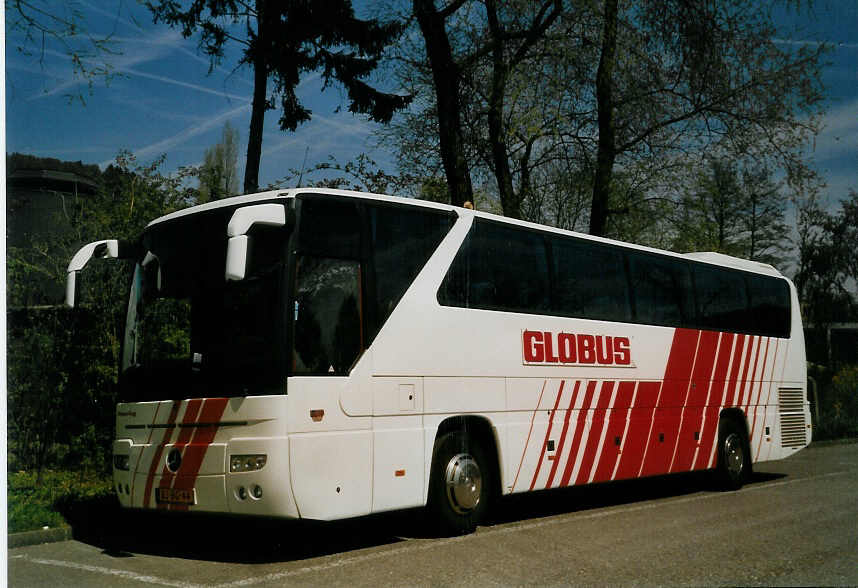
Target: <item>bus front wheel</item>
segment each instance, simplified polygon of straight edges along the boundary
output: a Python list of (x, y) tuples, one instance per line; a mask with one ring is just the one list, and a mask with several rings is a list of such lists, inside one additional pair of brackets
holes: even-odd
[(493, 473), (485, 451), (482, 445), (463, 432), (455, 431), (441, 436), (436, 442), (431, 473), (427, 509), (430, 516), (430, 522), (436, 525), (442, 533), (464, 534), (473, 532), (478, 524), (485, 520), (490, 504)]
[(724, 418), (719, 425), (719, 439), (717, 472), (722, 488), (729, 490), (738, 490), (748, 479), (750, 472), (750, 453), (746, 435), (740, 426), (731, 418)]

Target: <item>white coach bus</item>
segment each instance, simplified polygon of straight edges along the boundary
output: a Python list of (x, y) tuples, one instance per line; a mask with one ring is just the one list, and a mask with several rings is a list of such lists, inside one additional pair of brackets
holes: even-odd
[(441, 204), (345, 191), (297, 189), (230, 198), (180, 211), (152, 221), (136, 242), (99, 241), (83, 247), (69, 265), (67, 304), (74, 306), (76, 276), (90, 258), (128, 258), (136, 263), (128, 300), (113, 451), (115, 488), (123, 507), (331, 520), (424, 505), (449, 532), (468, 532), (484, 519), (493, 500), (504, 494), (715, 468), (726, 485), (737, 489), (747, 478), (754, 462), (784, 458), (809, 444), (811, 436), (803, 335), (795, 287), (771, 266), (711, 253), (681, 255), (584, 235)]

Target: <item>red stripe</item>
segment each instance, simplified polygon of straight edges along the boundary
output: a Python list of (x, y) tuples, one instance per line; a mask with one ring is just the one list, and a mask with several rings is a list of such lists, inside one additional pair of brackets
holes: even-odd
[(575, 385), (570, 403), (565, 415), (563, 427), (556, 454), (556, 458), (553, 462), (549, 476), (545, 487), (550, 488), (552, 484), (562, 455), (566, 437), (568, 431), (570, 419), (580, 387), (580, 380), (575, 382)]
[(624, 443), (619, 465), (615, 479), (624, 479), (637, 477), (641, 468), (655, 408), (661, 386), (661, 382), (640, 382), (634, 404), (631, 410), (631, 419)]
[[(759, 338), (751, 335), (750, 339), (744, 368), (740, 385), (740, 390), (739, 399), (737, 406), (741, 408), (745, 403), (746, 392), (749, 388), (747, 376), (751, 361), (751, 351), (754, 347), (754, 342)], [(759, 351), (759, 344), (757, 344), (755, 353), (758, 359)], [(756, 358), (754, 361), (754, 369), (756, 369)], [(751, 378), (753, 381), (753, 372), (751, 372)]]
[(596, 381), (589, 381), (586, 390), (584, 400), (578, 414), (577, 423), (573, 440), (559, 486), (567, 486), (569, 482), (576, 461), (579, 448), (584, 430), (590, 404), (592, 401), (597, 383)]
[(527, 452), (536, 414), (538, 412), (547, 382), (547, 380), (544, 380), (537, 403), (536, 407), (533, 412), (527, 437), (518, 468), (514, 479), (512, 488), (515, 489), (522, 465)]
[[(193, 399), (187, 402), (187, 406), (182, 421), (182, 425), (189, 425), (196, 422), (203, 401), (200, 399)], [(182, 451), (190, 440), (193, 433), (193, 429), (186, 426), (180, 430), (179, 436), (175, 443), (173, 448)], [(175, 474), (169, 470), (165, 464), (163, 468), (159, 488), (171, 488)], [(158, 508), (166, 508), (168, 504), (162, 503)]]
[(548, 426), (545, 435), (544, 441), (542, 445), (538, 462), (530, 485), (529, 490), (533, 490), (541, 468), (544, 458), (552, 428), (553, 420), (561, 398), (565, 383), (565, 380), (561, 380), (553, 408), (550, 414)]
[(728, 387), (724, 407), (730, 407), (737, 403), (736, 394), (736, 388), (738, 380), (739, 372), (741, 368), (742, 355), (744, 351), (746, 336), (742, 334), (736, 335), (735, 350), (733, 354), (732, 363), (728, 380)]
[(725, 379), (731, 362), (731, 353), (735, 337), (733, 333), (723, 333), (722, 336), (711, 387), (706, 404), (702, 422), (699, 449), (691, 466), (692, 469), (705, 468), (708, 464), (708, 457), (717, 432), (718, 417), (721, 407), (725, 402), (728, 386)]
[(616, 438), (621, 438), (625, 429), (626, 420), (625, 415), (634, 395), (635, 381), (625, 381), (619, 383), (614, 404), (608, 416), (609, 422), (600, 459), (593, 480), (595, 482), (607, 481), (611, 479), (616, 463), (620, 456), (620, 448), (616, 442)]
[(167, 423), (161, 443), (156, 448), (155, 453), (152, 459), (147, 477), (143, 499), (143, 508), (149, 507), (154, 476), (160, 464), (160, 460), (163, 453), (164, 446), (169, 440), (172, 435), (176, 418), (182, 401), (173, 401), (170, 413), (168, 416)]
[[(225, 398), (206, 399), (200, 418), (200, 422), (214, 424), (205, 427), (197, 428), (190, 443), (186, 448), (184, 452), (181, 474), (175, 480), (174, 487), (180, 489), (193, 489), (195, 485), (203, 460), (208, 449), (214, 440), (229, 399)], [(172, 505), (172, 510), (188, 510), (188, 505)]]
[[(779, 347), (779, 339), (776, 339), (776, 348), (774, 354), (772, 365), (772, 371), (770, 375), (769, 384), (765, 405), (766, 409), (765, 410), (766, 419), (763, 423), (764, 428), (768, 415), (768, 410), (771, 394), (771, 390), (774, 384), (774, 373), (777, 363), (777, 359)], [(754, 461), (758, 461), (759, 457), (760, 449), (762, 446), (762, 442), (758, 445), (758, 449)]]
[(653, 418), (653, 428), (649, 438), (641, 475), (659, 475), (667, 472), (672, 458), (676, 437), (678, 433), (681, 408), (685, 401), (701, 331), (689, 329), (676, 329), (665, 373), (660, 399)]
[(678, 434), (675, 443), (673, 461), (670, 468), (670, 472), (685, 471), (690, 470), (698, 442), (694, 435), (696, 431), (699, 435), (700, 430), (699, 425), (702, 419), (702, 413), (709, 391), (720, 335), (717, 331), (702, 331), (698, 346), (697, 359), (695, 363), (690, 385), (684, 405)]
[(588, 435), (588, 439), (576, 480), (575, 484), (588, 484), (591, 471), (594, 466), (599, 447), (599, 443), (611, 397), (615, 383), (612, 381), (606, 381), (602, 383), (601, 392), (591, 419), (591, 427)]
[[(139, 470), (139, 467), (144, 451), (139, 451), (139, 452), (131, 478), (131, 486), (130, 503), (133, 507), (134, 497), (136, 489), (137, 474)], [(159, 413), (162, 403), (158, 402), (156, 406), (151, 424), (154, 425), (157, 421), (157, 417)], [(155, 431), (154, 427), (150, 427), (146, 442), (146, 446), (150, 446), (152, 437)]]
[(762, 392), (762, 388), (765, 380), (765, 371), (767, 363), (770, 342), (770, 338), (767, 337), (765, 354), (764, 355), (764, 360), (760, 375), (757, 397), (753, 401), (755, 405), (754, 415), (751, 427), (750, 442), (753, 442), (755, 430), (760, 397)]

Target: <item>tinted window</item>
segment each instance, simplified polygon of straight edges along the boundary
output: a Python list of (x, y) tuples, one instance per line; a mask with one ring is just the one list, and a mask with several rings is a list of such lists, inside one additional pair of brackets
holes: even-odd
[(690, 271), (686, 263), (675, 259), (635, 253), (629, 253), (630, 278), (634, 300), (636, 322), (665, 326), (690, 326), (693, 322), (694, 310)]
[(695, 267), (694, 272), (698, 316), (697, 321), (699, 328), (715, 330), (747, 332), (753, 329), (752, 317), (748, 315), (748, 302), (744, 274), (701, 264)]
[(375, 327), (371, 329), (369, 341), (373, 339), (414, 279), (452, 226), (452, 217), (443, 213), (410, 208), (368, 204), (370, 241), (372, 245), (372, 266), (374, 274), (376, 313)]
[(789, 337), (790, 331), (790, 294), (788, 284), (783, 280), (767, 276), (749, 275), (747, 279), (750, 300), (751, 314), (755, 331), (766, 335), (780, 337)]
[(292, 374), (346, 374), (361, 352), (360, 295), (360, 269), (357, 261), (302, 256), (298, 260), (296, 270), (296, 285), (294, 305), (294, 346)]
[(625, 274), (622, 254), (620, 250), (569, 238), (551, 237), (553, 267), (555, 279), (552, 312), (559, 315), (595, 319), (617, 321), (629, 321), (630, 317), (627, 280)]
[(302, 252), (333, 257), (354, 259), (360, 257), (361, 248), (360, 233), (361, 222), (357, 204), (328, 197), (301, 198), (299, 248)]
[(542, 234), (475, 219), (471, 232), (456, 257), (439, 291), (439, 301), (446, 305), (541, 314), (548, 312), (550, 295), (549, 277), (544, 239)]

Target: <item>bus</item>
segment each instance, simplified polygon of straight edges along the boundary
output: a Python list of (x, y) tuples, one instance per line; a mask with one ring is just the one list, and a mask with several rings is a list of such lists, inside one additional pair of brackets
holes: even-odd
[(330, 520), (423, 506), (448, 533), (469, 532), (485, 520), (497, 498), (515, 493), (711, 469), (728, 488), (738, 488), (748, 479), (753, 463), (786, 458), (811, 441), (803, 332), (795, 286), (771, 266), (713, 253), (679, 254), (577, 233), (443, 204), (357, 192), (304, 188), (235, 197), (191, 207), (153, 220), (135, 242), (104, 240), (85, 245), (69, 263), (66, 303), (75, 305), (76, 277), (91, 258), (129, 259), (133, 264), (122, 346), (112, 478), (121, 505), (130, 509), (227, 513), (254, 516)]

